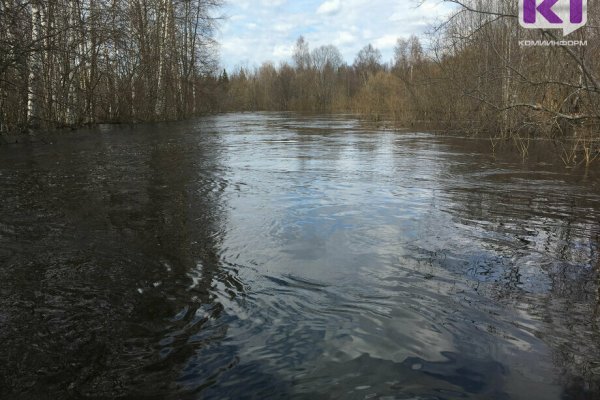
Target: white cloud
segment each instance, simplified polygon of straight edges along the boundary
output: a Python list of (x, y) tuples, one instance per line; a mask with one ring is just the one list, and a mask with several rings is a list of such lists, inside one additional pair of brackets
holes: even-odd
[(290, 44), (291, 45), (287, 45), (281, 44), (280, 45), (276, 45), (273, 50), (273, 55), (277, 58), (281, 60), (282, 59), (287, 59), (292, 57), (293, 51), (294, 46)]
[(317, 10), (317, 14), (333, 15), (334, 14), (338, 13), (341, 9), (342, 8), (340, 0), (327, 0), (321, 4)]
[(347, 62), (351, 64), (359, 50), (370, 42), (382, 51), (384, 61), (392, 59), (394, 45), (399, 37), (406, 38), (412, 34), (421, 35), (426, 31), (428, 26), (450, 10), (448, 4), (439, 0), (428, 0), (418, 8), (415, 0), (313, 0), (296, 1), (276, 0), (228, 0), (224, 13), (234, 16), (223, 23), (220, 36), (222, 61), (225, 67), (231, 68), (245, 61), (250, 65), (260, 66), (263, 61), (272, 61), (276, 64), (290, 59), (296, 39), (302, 34), (309, 43), (311, 48), (329, 44), (337, 46)]
[(385, 50), (393, 48), (397, 42), (398, 36), (393, 34), (388, 34), (378, 38), (373, 41), (373, 45), (377, 48), (381, 50)]
[(275, 7), (280, 6), (286, 3), (286, 0), (261, 0), (261, 4), (265, 5), (266, 6)]
[(273, 25), (273, 29), (278, 32), (285, 33), (289, 32), (290, 31), (294, 28), (294, 24), (293, 24), (289, 22), (278, 22)]
[(346, 31), (341, 31), (341, 33), (340, 31), (335, 39), (334, 38), (333, 44), (337, 46), (347, 45), (356, 42), (357, 38), (356, 37), (352, 32)]

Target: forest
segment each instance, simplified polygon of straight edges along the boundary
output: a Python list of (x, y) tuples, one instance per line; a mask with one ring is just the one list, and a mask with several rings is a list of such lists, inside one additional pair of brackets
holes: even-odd
[[(291, 59), (277, 66), (268, 61), (256, 68), (241, 67), (229, 72), (220, 69), (215, 31), (218, 27), (220, 0), (85, 0), (52, 2), (4, 0), (0, 3), (0, 132), (111, 122), (130, 122), (180, 119), (211, 112), (248, 111), (289, 111), (323, 113), (354, 113), (375, 121), (393, 121), (397, 126), (464, 131), (489, 135), (493, 142), (511, 137), (525, 156), (531, 139), (536, 137), (569, 139), (569, 144), (563, 147), (563, 162), (576, 164), (579, 153), (587, 165), (599, 156), (600, 96), (600, 13), (594, 8), (589, 10), (588, 24), (564, 39), (556, 30), (525, 30), (518, 25), (518, 1), (468, 0), (444, 0), (456, 5), (455, 12), (430, 30), (427, 37), (398, 38), (392, 62), (383, 61), (380, 51), (368, 43), (349, 65), (334, 45), (313, 47), (300, 36)], [(536, 41), (546, 41), (551, 46), (526, 46)]]
[(208, 97), (206, 82), (218, 64), (214, 35), (217, 19), (212, 13), (221, 5), (220, 0), (60, 0), (53, 1), (2, 0), (0, 6), (0, 132), (37, 128), (77, 126), (102, 122), (127, 122), (181, 119), (208, 111), (204, 99)]
[[(292, 59), (277, 66), (267, 62), (258, 68), (242, 68), (220, 77), (220, 110), (269, 110), (329, 113), (348, 112), (362, 115), (369, 119), (391, 121), (402, 127), (416, 126), (444, 130), (455, 129), (489, 136), (493, 146), (505, 139), (511, 139), (526, 157), (530, 141), (537, 137), (568, 140), (561, 148), (563, 161), (567, 164), (582, 162), (589, 164), (600, 155), (600, 69), (600, 16), (597, 9), (590, 9), (587, 26), (570, 35), (563, 46), (562, 36), (551, 30), (526, 30), (519, 27), (517, 1), (468, 0), (450, 1), (458, 6), (456, 12), (429, 32), (427, 49), (418, 37), (398, 38), (393, 62), (384, 62), (380, 51), (369, 44), (360, 51), (351, 65), (345, 64), (337, 47), (330, 45), (317, 47), (311, 50), (304, 38), (298, 38)], [(521, 46), (538, 40), (557, 43), (553, 46)]]

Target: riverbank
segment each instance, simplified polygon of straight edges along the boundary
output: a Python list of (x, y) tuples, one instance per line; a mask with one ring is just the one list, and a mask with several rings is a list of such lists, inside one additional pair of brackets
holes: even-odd
[[(526, 160), (532, 157), (541, 162), (546, 162), (564, 166), (566, 168), (587, 168), (598, 163), (600, 159), (600, 139), (573, 136), (561, 137), (536, 137), (532, 135), (522, 136), (507, 135), (500, 132), (486, 133), (462, 129), (463, 122), (446, 123), (442, 124), (434, 121), (416, 121), (406, 124), (393, 119), (389, 116), (379, 115), (376, 119), (369, 115), (346, 113), (327, 114), (308, 112), (282, 112), (266, 111), (257, 113), (246, 111), (241, 113), (227, 112), (206, 114), (198, 117), (180, 120), (170, 120), (150, 122), (140, 121), (129, 123), (118, 122), (91, 124), (77, 128), (73, 127), (49, 129), (44, 130), (40, 129), (17, 133), (0, 135), (0, 145), (40, 142), (50, 144), (58, 137), (68, 137), (69, 133), (86, 131), (99, 133), (113, 127), (130, 129), (138, 125), (142, 126), (169, 125), (185, 124), (191, 121), (200, 121), (204, 118), (233, 115), (286, 115), (310, 121), (311, 119), (344, 118), (352, 118), (359, 122), (364, 129), (371, 129), (379, 131), (402, 132), (428, 132), (456, 137), (467, 137), (479, 140), (486, 145), (479, 150), (486, 151), (493, 155), (512, 153), (515, 157)], [(543, 148), (543, 151), (533, 150)]]

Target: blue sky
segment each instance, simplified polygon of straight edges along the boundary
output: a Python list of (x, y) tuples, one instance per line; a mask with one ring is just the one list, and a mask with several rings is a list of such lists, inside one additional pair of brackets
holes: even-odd
[(412, 34), (422, 35), (431, 24), (451, 10), (450, 6), (440, 0), (428, 0), (418, 8), (415, 0), (227, 0), (223, 12), (227, 18), (222, 22), (217, 38), (219, 42), (222, 66), (230, 70), (238, 66), (258, 66), (267, 60), (277, 63), (290, 59), (296, 39), (302, 34), (309, 43), (311, 49), (323, 45), (332, 44), (338, 47), (347, 62), (351, 64), (360, 49), (370, 43), (382, 51), (384, 62), (392, 59), (394, 45), (398, 37), (406, 38)]

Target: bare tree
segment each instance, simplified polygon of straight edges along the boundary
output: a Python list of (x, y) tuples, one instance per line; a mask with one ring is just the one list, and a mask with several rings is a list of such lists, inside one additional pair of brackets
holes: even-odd
[(362, 75), (365, 82), (367, 81), (369, 75), (373, 75), (382, 68), (381, 62), (382, 58), (381, 52), (370, 44), (361, 49), (357, 55), (354, 64), (355, 69)]
[(19, 130), (37, 127), (72, 126), (103, 121), (112, 122), (179, 118), (205, 111), (210, 107), (211, 77), (217, 65), (215, 48), (214, 31), (218, 18), (213, 17), (213, 11), (220, 6), (220, 0), (58, 0), (49, 2), (12, 0), (1, 0), (0, 5), (0, 132)]

